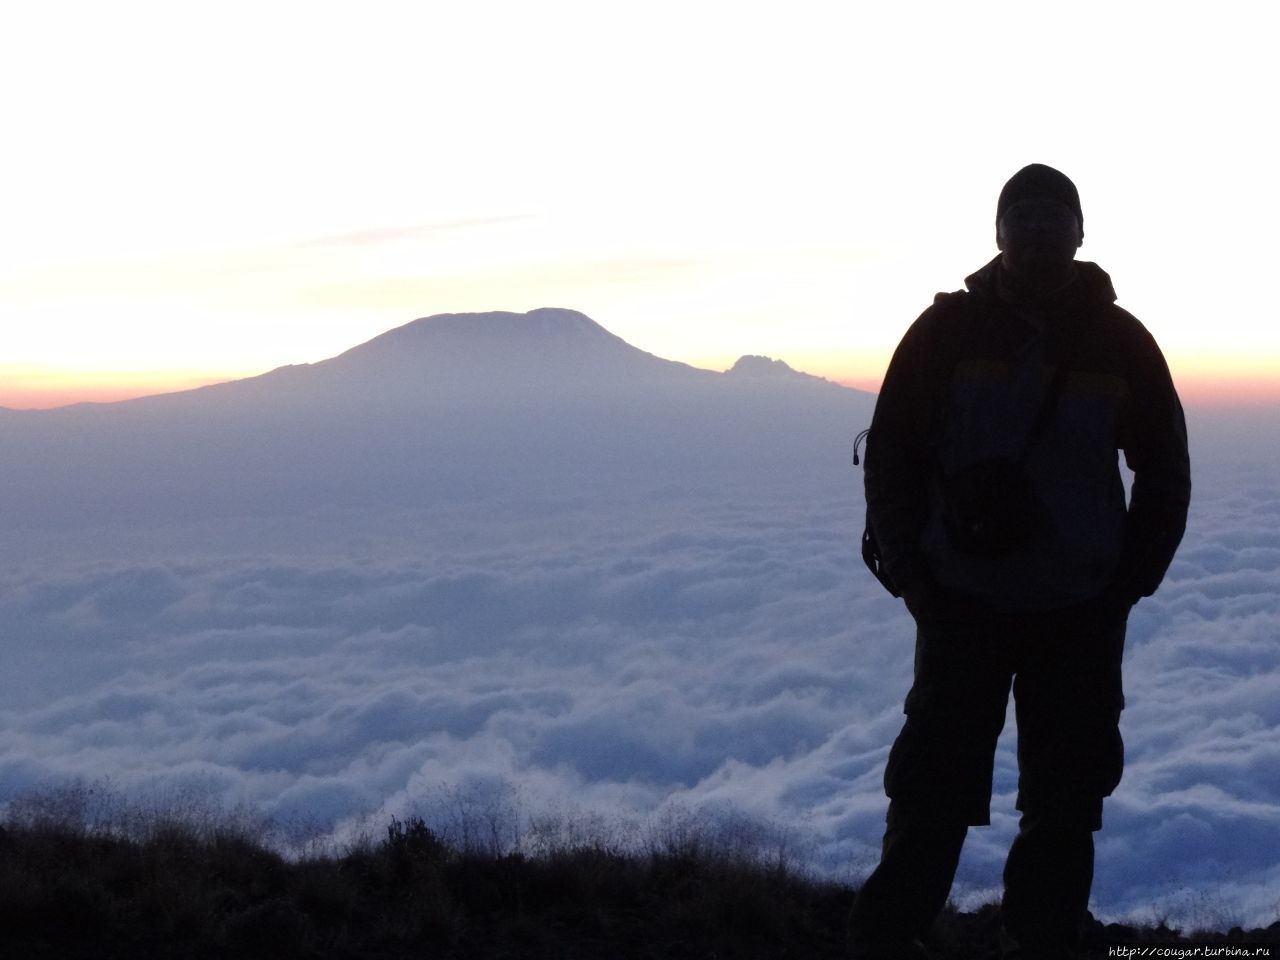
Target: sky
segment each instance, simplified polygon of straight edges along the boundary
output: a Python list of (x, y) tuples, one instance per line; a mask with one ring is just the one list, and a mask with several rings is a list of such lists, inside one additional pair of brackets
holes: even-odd
[(1158, 336), (1185, 397), (1199, 403), (1272, 404), (1280, 395), (1280, 328), (1267, 284), (1278, 254), (1276, 148), (1267, 119), (1280, 77), (1257, 4), (1074, 3), (1069, 9), (1038, 4), (656, 2), (633, 8), (587, 2), (359, 3), (98, 4), (56, 1), (6, 10), (0, 41), (0, 110), (8, 143), (0, 192), (0, 406), (33, 407), (158, 392), (326, 358), (414, 318), (439, 313), (560, 306), (580, 310), (629, 342), (664, 357), (722, 370), (741, 354), (765, 354), (837, 381), (874, 388), (902, 331), (930, 301), (994, 255), (994, 202), (1005, 179), (1028, 161), (1050, 163), (1072, 176), (1082, 193), (1086, 238), (1081, 254), (1111, 272), (1121, 299)]

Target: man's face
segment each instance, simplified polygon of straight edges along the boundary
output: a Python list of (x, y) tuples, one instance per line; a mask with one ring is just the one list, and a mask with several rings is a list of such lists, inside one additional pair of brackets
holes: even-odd
[(1065, 274), (1082, 242), (1082, 231), (1076, 216), (1069, 206), (1055, 200), (1021, 200), (1007, 208), (997, 225), (997, 244), (1003, 255), (1003, 263), (1015, 275), (1028, 280), (1052, 280)]

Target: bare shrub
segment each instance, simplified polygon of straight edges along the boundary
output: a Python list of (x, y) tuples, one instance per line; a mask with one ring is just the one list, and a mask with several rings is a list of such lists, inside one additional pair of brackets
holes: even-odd
[(466, 854), (500, 857), (518, 851), (522, 835), (522, 813), (515, 790), (505, 781), (474, 780), (460, 785), (444, 786), (436, 793), (414, 804), (412, 815), (424, 823), (451, 848)]

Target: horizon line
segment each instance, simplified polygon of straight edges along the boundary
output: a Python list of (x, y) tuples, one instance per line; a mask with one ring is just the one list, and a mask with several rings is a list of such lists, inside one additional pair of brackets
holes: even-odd
[[(0, 409), (16, 412), (56, 410), (83, 404), (108, 405), (136, 399), (180, 393), (220, 384), (251, 379), (292, 364), (283, 364), (265, 370), (245, 371), (144, 370), (140, 371), (74, 371), (40, 370), (28, 375), (26, 383), (12, 387), (0, 386)], [(1184, 407), (1209, 410), (1246, 410), (1280, 405), (1280, 379), (1248, 374), (1237, 376), (1208, 372), (1196, 372), (1174, 377)], [(845, 388), (873, 394), (879, 393), (884, 378), (812, 372), (788, 363), (797, 373), (820, 377)], [(721, 369), (687, 361), (675, 361), (713, 372), (726, 372), (732, 364)]]

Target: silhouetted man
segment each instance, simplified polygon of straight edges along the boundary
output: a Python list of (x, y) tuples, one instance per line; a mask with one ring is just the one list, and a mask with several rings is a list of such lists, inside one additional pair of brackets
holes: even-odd
[[(868, 436), (865, 471), (868, 519), (883, 565), (917, 623), (915, 677), (905, 704), (906, 722), (889, 755), (884, 784), (890, 800), (881, 861), (860, 892), (851, 921), (855, 957), (927, 957), (919, 941), (947, 899), (968, 825), (988, 825), (994, 754), (1012, 685), (1018, 728), (1020, 829), (1004, 867), (1003, 942), (1007, 957), (1070, 957), (1087, 907), (1093, 872), (1093, 832), (1101, 828), (1103, 801), (1119, 782), (1123, 763), (1121, 662), (1127, 616), (1133, 603), (1157, 589), (1182, 537), (1191, 491), (1183, 413), (1161, 352), (1147, 330), (1116, 303), (1110, 279), (1096, 264), (1073, 260), (1084, 234), (1076, 186), (1060, 172), (1037, 163), (1015, 173), (999, 195), (996, 221), (997, 257), (966, 280), (967, 292), (940, 295), (906, 333), (889, 366)], [(1128, 504), (1118, 463), (1119, 449), (1135, 475)]]

